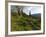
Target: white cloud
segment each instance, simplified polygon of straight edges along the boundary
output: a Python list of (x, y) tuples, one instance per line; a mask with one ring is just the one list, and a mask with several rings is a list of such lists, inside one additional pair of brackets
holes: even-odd
[(30, 9), (31, 10), (31, 14), (34, 14), (41, 13), (41, 7), (39, 6), (31, 6), (33, 7), (28, 7), (24, 8), (23, 12), (24, 11), (28, 16), (29, 14)]

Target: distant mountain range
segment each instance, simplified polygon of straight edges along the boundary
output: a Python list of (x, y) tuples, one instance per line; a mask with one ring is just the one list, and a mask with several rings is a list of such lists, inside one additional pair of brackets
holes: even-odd
[(32, 14), (32, 16), (39, 18), (41, 18), (41, 14), (39, 13), (37, 14)]

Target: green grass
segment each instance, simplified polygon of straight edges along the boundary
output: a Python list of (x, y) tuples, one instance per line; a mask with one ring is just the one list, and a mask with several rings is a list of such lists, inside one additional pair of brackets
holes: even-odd
[(33, 17), (29, 16), (31, 17), (24, 15), (26, 16), (19, 16), (15, 15), (14, 17), (12, 14), (11, 19), (11, 31), (23, 31), (36, 30), (40, 30), (41, 28), (41, 21), (40, 23), (41, 20), (36, 18), (35, 16), (35, 18), (32, 16)]

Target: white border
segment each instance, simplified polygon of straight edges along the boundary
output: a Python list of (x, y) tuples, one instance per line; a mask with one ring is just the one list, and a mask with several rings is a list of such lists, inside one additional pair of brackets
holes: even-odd
[[(21, 34), (27, 34), (38, 33), (43, 33), (43, 5), (41, 4), (32, 4), (20, 3), (10, 3), (9, 1), (8, 6), (8, 35), (12, 35)], [(16, 5), (27, 6), (41, 6), (41, 30), (37, 30), (33, 31), (35, 30), (29, 31), (19, 31), (11, 32), (11, 5)]]

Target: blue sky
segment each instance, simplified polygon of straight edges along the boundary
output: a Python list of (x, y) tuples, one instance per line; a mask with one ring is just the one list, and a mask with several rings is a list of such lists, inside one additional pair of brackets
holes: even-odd
[[(23, 8), (23, 12), (27, 14), (28, 16), (29, 14), (29, 10), (31, 13), (32, 14), (36, 14), (41, 13), (41, 6), (26, 6)], [(17, 11), (15, 6), (13, 6), (10, 8), (14, 11)]]

